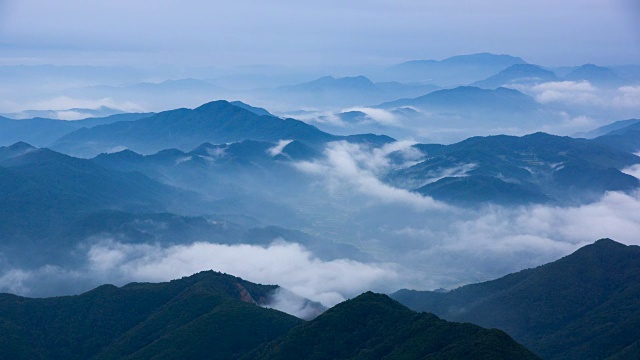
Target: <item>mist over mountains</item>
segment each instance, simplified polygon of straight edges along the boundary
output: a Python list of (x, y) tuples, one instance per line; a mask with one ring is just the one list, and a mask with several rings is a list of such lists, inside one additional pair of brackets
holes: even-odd
[[(229, 74), (210, 68), (139, 72), (133, 68), (35, 67), (0, 67), (7, 80), (0, 88), (36, 88), (23, 97), (11, 94), (0, 105), (0, 183), (0, 284), (1, 302), (2, 343), (11, 344), (12, 358), (147, 358), (155, 356), (197, 358), (209, 351), (219, 351), (222, 358), (285, 358), (311, 356), (322, 358), (459, 358), (465, 354), (497, 358), (586, 358), (634, 356), (638, 345), (629, 341), (635, 320), (633, 247), (598, 238), (610, 238), (628, 245), (638, 244), (640, 225), (640, 129), (638, 125), (640, 71), (636, 67), (583, 65), (562, 68), (531, 64), (516, 56), (482, 53), (326, 74), (310, 71), (278, 78), (276, 69), (256, 77), (254, 68)], [(478, 325), (449, 323), (430, 314), (412, 312), (388, 298), (367, 291), (391, 294), (414, 310), (434, 312), (448, 321), (468, 321)], [(90, 336), (85, 329), (92, 320), (105, 326), (105, 332)], [(47, 335), (55, 327), (75, 335), (63, 341)], [(583, 293), (594, 294), (597, 304), (583, 303)], [(542, 323), (551, 310), (559, 311), (553, 321)], [(267, 306), (308, 320), (331, 308), (308, 323)], [(234, 276), (198, 272), (211, 269)], [(249, 327), (256, 337), (240, 335)], [(569, 297), (578, 308), (563, 305)], [(220, 341), (205, 345), (210, 336)]]

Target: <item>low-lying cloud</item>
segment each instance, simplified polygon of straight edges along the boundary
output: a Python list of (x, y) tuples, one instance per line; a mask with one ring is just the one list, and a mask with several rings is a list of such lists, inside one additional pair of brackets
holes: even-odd
[(411, 146), (414, 142), (404, 141), (391, 143), (379, 148), (372, 148), (364, 145), (351, 143), (344, 141), (329, 143), (324, 151), (325, 158), (312, 162), (300, 162), (295, 165), (298, 170), (313, 175), (321, 177), (331, 193), (357, 192), (377, 199), (383, 202), (409, 204), (420, 209), (439, 209), (446, 208), (446, 205), (428, 197), (402, 189), (396, 188), (381, 181), (378, 177), (392, 166), (389, 157), (390, 153), (398, 153), (404, 156), (408, 164), (413, 164), (421, 154)]
[(364, 263), (346, 259), (323, 261), (317, 258), (300, 244), (278, 241), (266, 247), (250, 245), (227, 245), (199, 242), (186, 245), (163, 246), (156, 244), (127, 244), (111, 240), (104, 240), (89, 246), (86, 250), (86, 263), (84, 267), (75, 269), (47, 266), (34, 270), (13, 269), (4, 273), (0, 278), (0, 290), (25, 295), (40, 295), (38, 287), (44, 279), (53, 283), (66, 281), (85, 283), (89, 286), (96, 286), (102, 283), (113, 283), (119, 285), (134, 281), (160, 282), (191, 275), (198, 272), (211, 269), (238, 276), (253, 282), (265, 284), (277, 284), (301, 296), (330, 306), (368, 290), (389, 291), (394, 290), (389, 285), (398, 281), (399, 276), (396, 268), (390, 264), (378, 263)]

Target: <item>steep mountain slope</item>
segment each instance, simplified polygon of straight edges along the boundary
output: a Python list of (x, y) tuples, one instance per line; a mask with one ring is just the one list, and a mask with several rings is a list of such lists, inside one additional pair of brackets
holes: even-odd
[(596, 199), (606, 191), (632, 191), (640, 186), (638, 179), (621, 172), (623, 168), (640, 162), (638, 157), (588, 140), (554, 136), (542, 132), (521, 137), (505, 136), (474, 137), (458, 143), (429, 150), (425, 160), (413, 166), (395, 171), (389, 174), (386, 179), (393, 184), (446, 201), (461, 203), (491, 202), (505, 204), (519, 204), (533, 202), (579, 203)]
[(467, 321), (486, 327), (495, 327), (503, 330), (545, 359), (586, 359), (637, 358), (640, 354), (640, 304), (637, 300), (640, 295), (640, 246), (627, 246), (604, 238), (559, 260), (536, 268), (521, 271), (496, 280), (465, 286), (445, 293), (437, 292), (402, 290), (391, 296), (416, 311), (429, 311), (450, 321)]
[(331, 140), (333, 136), (323, 132), (314, 127), (293, 119), (281, 119), (270, 116), (260, 116), (248, 110), (231, 104), (226, 101), (215, 101), (203, 105), (195, 109), (180, 109), (162, 112), (148, 118), (131, 122), (120, 122), (88, 129), (81, 129), (61, 138), (52, 145), (52, 149), (78, 156), (93, 156), (119, 148), (126, 148), (143, 153), (153, 153), (164, 149), (177, 148), (186, 152), (205, 142), (216, 143), (224, 143), (251, 140), (276, 142), (283, 139), (300, 140), (311, 144), (315, 144)]
[(209, 271), (166, 283), (134, 283), (118, 288), (112, 285), (104, 285), (78, 296), (34, 299), (0, 293), (0, 344), (4, 344), (0, 359), (147, 359), (153, 358), (186, 359), (233, 359), (241, 356), (264, 342), (274, 339), (303, 321), (289, 315), (257, 305), (267, 303), (270, 293), (278, 287), (254, 284), (232, 276)]
[(476, 82), (470, 85), (477, 87), (491, 89), (495, 89), (503, 86), (512, 85), (533, 85), (545, 82), (553, 81), (557, 81), (560, 79), (551, 71), (545, 70), (538, 66), (530, 64), (515, 64), (501, 71), (497, 74), (480, 81)]
[(384, 295), (369, 292), (337, 305), (310, 322), (298, 326), (282, 337), (248, 355), (244, 359), (493, 359), (538, 359), (535, 355), (498, 330), (488, 330), (469, 324), (448, 323), (431, 314), (415, 313)]

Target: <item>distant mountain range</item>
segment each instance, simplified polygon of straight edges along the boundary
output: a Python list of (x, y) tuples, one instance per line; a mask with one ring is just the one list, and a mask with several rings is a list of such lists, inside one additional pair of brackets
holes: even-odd
[(525, 113), (534, 111), (540, 108), (540, 105), (532, 98), (516, 90), (504, 88), (500, 88), (493, 90), (481, 89), (477, 87), (467, 86), (461, 86), (453, 89), (439, 90), (417, 98), (409, 99), (402, 99), (382, 104), (378, 106), (382, 108), (414, 107), (426, 110), (441, 111), (499, 113)]
[(609, 146), (616, 149), (633, 153), (640, 152), (640, 120), (632, 119), (622, 123), (618, 123), (609, 128), (612, 130), (603, 135), (599, 136), (594, 139), (595, 142)]
[(281, 102), (284, 101), (291, 105), (295, 104), (298, 108), (311, 107), (348, 107), (368, 105), (396, 99), (403, 97), (412, 97), (424, 95), (441, 87), (435, 85), (407, 84), (396, 82), (373, 82), (366, 77), (362, 76), (336, 78), (332, 76), (326, 76), (309, 82), (280, 87), (267, 94)]
[(26, 142), (35, 146), (41, 147), (48, 146), (61, 137), (73, 131), (80, 129), (84, 127), (89, 128), (94, 126), (108, 124), (121, 121), (135, 121), (153, 115), (153, 113), (128, 113), (126, 114), (118, 114), (100, 118), (90, 118), (79, 120), (69, 121), (45, 118), (37, 118), (16, 120), (3, 117), (0, 116), (0, 146), (10, 145), (20, 141)]
[(75, 131), (57, 140), (51, 147), (55, 150), (77, 156), (88, 157), (124, 149), (128, 149), (145, 154), (153, 153), (166, 149), (174, 148), (184, 151), (188, 151), (204, 143), (222, 144), (250, 140), (274, 142), (281, 140), (298, 140), (310, 146), (323, 144), (329, 141), (343, 139), (351, 141), (392, 141), (389, 137), (371, 135), (365, 136), (339, 137), (323, 132), (312, 126), (294, 119), (282, 119), (266, 115), (261, 116), (255, 113), (256, 109), (248, 109), (245, 105), (237, 106), (225, 101), (215, 101), (203, 105), (195, 109), (180, 109), (162, 112), (138, 121), (120, 122)]
[(541, 83), (560, 80), (552, 71), (546, 70), (538, 66), (530, 64), (515, 64), (501, 71), (497, 74), (489, 77), (481, 81), (478, 81), (471, 84), (473, 86), (489, 89), (495, 89), (506, 86), (523, 85), (533, 85)]
[(614, 131), (622, 129), (634, 124), (640, 122), (640, 119), (630, 119), (626, 120), (622, 120), (611, 123), (604, 126), (599, 127), (591, 131), (578, 133), (573, 135), (573, 137), (582, 138), (592, 139), (601, 136), (605, 135)]
[(498, 55), (487, 53), (479, 53), (477, 54), (454, 56), (440, 61), (436, 60), (417, 60), (405, 62), (386, 69), (379, 76), (383, 79), (398, 81), (437, 84), (441, 86), (455, 86), (468, 84), (491, 76), (513, 65), (526, 63), (522, 58), (505, 55)]
[(557, 261), (532, 269), (525, 270), (491, 281), (469, 285), (447, 292), (437, 292), (401, 290), (391, 296), (416, 311), (429, 311), (448, 320), (470, 322), (486, 327), (503, 330), (545, 359), (626, 359), (637, 358), (640, 351), (640, 304), (638, 300), (640, 285), (640, 248), (636, 246), (627, 246), (608, 239), (603, 239)]
[(629, 153), (602, 145), (598, 142), (537, 133), (521, 137), (505, 136), (476, 137), (451, 145), (429, 149), (425, 154), (426, 160), (407, 168), (397, 170), (387, 176), (387, 181), (398, 186), (410, 189), (443, 201), (464, 204), (490, 202), (502, 204), (515, 204), (549, 202), (560, 203), (588, 202), (598, 198), (606, 191), (632, 191), (640, 186), (639, 180), (620, 171), (624, 168), (640, 162), (640, 158)]
[(0, 359), (201, 359), (205, 358), (226, 359), (346, 359), (359, 358), (448, 359), (455, 358), (478, 359), (538, 359), (535, 355), (501, 331), (483, 329), (476, 325), (449, 323), (429, 314), (417, 314), (384, 295), (367, 293), (338, 305), (310, 322), (306, 322), (281, 312), (267, 308), (278, 287), (254, 284), (232, 276), (210, 271), (165, 283), (132, 283), (120, 288), (108, 284), (77, 296), (33, 299), (0, 293), (0, 342), (4, 346)]

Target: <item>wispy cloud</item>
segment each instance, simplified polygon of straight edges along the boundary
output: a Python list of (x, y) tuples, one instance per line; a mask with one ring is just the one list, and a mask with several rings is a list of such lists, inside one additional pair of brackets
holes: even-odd
[(410, 147), (413, 143), (409, 141), (391, 143), (380, 148), (371, 148), (363, 145), (349, 143), (345, 141), (329, 143), (324, 151), (325, 158), (312, 162), (300, 162), (295, 165), (300, 171), (317, 176), (325, 181), (330, 191), (353, 191), (367, 195), (384, 202), (409, 204), (420, 209), (443, 209), (447, 206), (428, 197), (402, 189), (396, 188), (381, 181), (378, 177), (390, 168), (391, 163), (388, 157), (391, 153), (399, 152), (411, 158), (419, 155), (418, 151)]

